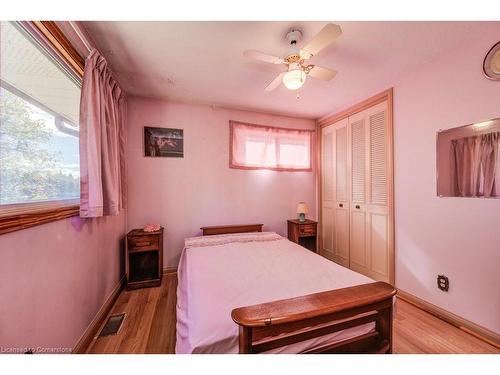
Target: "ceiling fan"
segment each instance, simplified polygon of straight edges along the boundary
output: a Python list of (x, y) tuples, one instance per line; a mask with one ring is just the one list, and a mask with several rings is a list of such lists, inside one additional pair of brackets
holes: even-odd
[(308, 75), (315, 78), (328, 81), (335, 77), (336, 71), (318, 66), (313, 64), (307, 64), (307, 60), (316, 55), (342, 34), (341, 27), (333, 23), (329, 23), (311, 40), (301, 49), (296, 46), (302, 37), (302, 32), (298, 29), (292, 29), (287, 33), (286, 38), (290, 45), (290, 49), (283, 58), (278, 57), (254, 50), (248, 50), (244, 51), (243, 55), (250, 58), (274, 64), (283, 64), (287, 66), (287, 70), (279, 74), (265, 89), (265, 91), (271, 91), (277, 88), (283, 82), (286, 88), (293, 90), (299, 89), (304, 83)]

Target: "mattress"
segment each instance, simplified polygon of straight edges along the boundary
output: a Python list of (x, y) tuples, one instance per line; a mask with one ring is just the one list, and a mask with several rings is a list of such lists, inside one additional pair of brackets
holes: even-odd
[[(238, 353), (238, 326), (231, 318), (231, 311), (238, 307), (262, 303), (373, 282), (373, 280), (328, 260), (272, 232), (265, 232), (197, 237), (186, 239), (178, 270), (177, 305), (177, 330), (176, 353)], [(271, 353), (298, 353), (368, 333), (374, 330), (375, 326), (373, 322), (272, 350)]]

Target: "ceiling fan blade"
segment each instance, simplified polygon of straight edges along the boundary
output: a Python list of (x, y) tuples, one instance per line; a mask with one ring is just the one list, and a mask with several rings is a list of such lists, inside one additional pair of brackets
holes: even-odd
[(282, 82), (282, 79), (284, 75), (286, 72), (282, 72), (265, 88), (265, 91), (272, 91), (278, 87)]
[(341, 35), (342, 31), (339, 25), (330, 23), (323, 27), (323, 28), (307, 45), (302, 48), (301, 53), (301, 57), (306, 58), (310, 58), (318, 53), (324, 48), (333, 42), (337, 37)]
[(243, 52), (243, 56), (258, 60), (274, 64), (279, 64), (283, 63), (283, 59), (279, 57), (267, 54), (264, 53), (259, 51), (253, 50), (247, 50)]
[(328, 81), (332, 79), (336, 76), (337, 72), (335, 70), (331, 70), (326, 68), (315, 66), (309, 71), (308, 75), (318, 79)]

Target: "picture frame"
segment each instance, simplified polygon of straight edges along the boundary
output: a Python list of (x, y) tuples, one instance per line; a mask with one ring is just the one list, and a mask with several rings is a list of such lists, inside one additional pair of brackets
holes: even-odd
[(184, 145), (183, 129), (152, 127), (144, 126), (144, 157), (178, 157), (182, 158), (184, 155), (183, 151)]

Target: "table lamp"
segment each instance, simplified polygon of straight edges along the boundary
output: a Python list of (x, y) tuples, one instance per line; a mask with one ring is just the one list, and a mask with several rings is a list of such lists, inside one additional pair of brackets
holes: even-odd
[(306, 221), (305, 215), (308, 213), (308, 208), (305, 202), (299, 202), (297, 208), (297, 214), (299, 214), (299, 222), (303, 222), (302, 223)]

